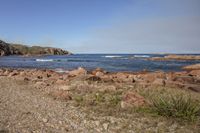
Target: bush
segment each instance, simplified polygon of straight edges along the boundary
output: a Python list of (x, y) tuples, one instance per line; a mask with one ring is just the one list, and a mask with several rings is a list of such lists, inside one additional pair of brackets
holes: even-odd
[(200, 112), (200, 106), (198, 102), (194, 100), (191, 99), (191, 97), (185, 97), (181, 95), (177, 96), (172, 96), (163, 98), (159, 98), (155, 99), (152, 101), (153, 105), (153, 110), (160, 115), (169, 117), (180, 118), (186, 120), (193, 121), (199, 116)]

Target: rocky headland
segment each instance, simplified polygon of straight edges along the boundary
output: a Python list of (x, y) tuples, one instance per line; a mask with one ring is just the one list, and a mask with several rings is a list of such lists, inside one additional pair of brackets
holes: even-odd
[(28, 69), (12, 69), (4, 68), (0, 69), (0, 107), (1, 111), (0, 120), (0, 130), (7, 132), (27, 132), (31, 131), (38, 132), (187, 132), (185, 133), (198, 132), (200, 129), (199, 121), (200, 110), (199, 106), (200, 96), (200, 68), (190, 66), (189, 69), (178, 72), (164, 72), (160, 71), (154, 72), (119, 72), (111, 73), (99, 68), (92, 71), (88, 71), (81, 67), (77, 69), (60, 73), (50, 70)]
[(18, 44), (14, 44), (3, 42), (5, 41), (0, 40), (0, 56), (17, 55), (29, 56), (44, 55), (66, 55), (71, 54), (70, 52), (59, 48), (46, 47), (34, 46), (30, 47), (25, 45)]

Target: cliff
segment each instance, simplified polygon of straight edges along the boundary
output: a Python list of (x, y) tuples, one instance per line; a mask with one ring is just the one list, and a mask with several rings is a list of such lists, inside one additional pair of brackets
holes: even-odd
[(7, 43), (1, 40), (0, 41), (0, 56), (17, 55), (66, 55), (71, 54), (71, 53), (65, 50), (58, 48), (46, 47), (34, 46), (30, 47), (25, 45), (17, 44), (13, 44)]

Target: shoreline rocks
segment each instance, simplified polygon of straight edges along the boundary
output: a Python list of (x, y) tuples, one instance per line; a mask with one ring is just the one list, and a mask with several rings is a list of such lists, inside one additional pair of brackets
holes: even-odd
[(99, 82), (108, 83), (112, 85), (119, 84), (138, 84), (146, 86), (144, 87), (153, 86), (162, 86), (178, 88), (185, 89), (194, 90), (192, 91), (200, 92), (200, 72), (199, 65), (198, 63), (197, 65), (193, 65), (193, 66), (197, 66), (199, 67), (193, 67), (189, 66), (185, 68), (190, 68), (189, 70), (180, 72), (165, 72), (161, 71), (153, 72), (137, 72), (133, 73), (129, 72), (119, 72), (111, 73), (99, 68), (94, 70), (90, 72), (85, 69), (81, 67), (77, 69), (60, 73), (50, 70), (27, 69), (0, 69), (0, 76), (7, 76), (11, 78), (22, 79), (25, 81), (29, 82), (33, 82), (38, 86), (63, 85), (67, 85), (71, 80), (75, 80), (77, 79), (82, 81)]
[(159, 61), (174, 60), (200, 60), (200, 56), (198, 55), (178, 55), (174, 54), (172, 55), (167, 55), (163, 57), (154, 57), (147, 59), (150, 60), (155, 61)]

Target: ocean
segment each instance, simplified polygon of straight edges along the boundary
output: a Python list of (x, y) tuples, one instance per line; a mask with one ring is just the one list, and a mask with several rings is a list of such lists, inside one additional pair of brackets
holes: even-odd
[(153, 61), (147, 60), (148, 58), (153, 57), (161, 57), (166, 55), (154, 54), (73, 54), (75, 55), (57, 56), (43, 56), (33, 57), (11, 56), (6, 56), (0, 57), (0, 68), (27, 68), (48, 69), (52, 69), (57, 71), (70, 70), (75, 69), (79, 67), (83, 67), (88, 70), (92, 70), (98, 67), (105, 69), (107, 71), (113, 72), (120, 71), (143, 71), (141, 70), (155, 71), (159, 70), (166, 71), (181, 71), (181, 68), (184, 66), (193, 64), (200, 63), (200, 61), (179, 61), (175, 60), (171, 61)]

